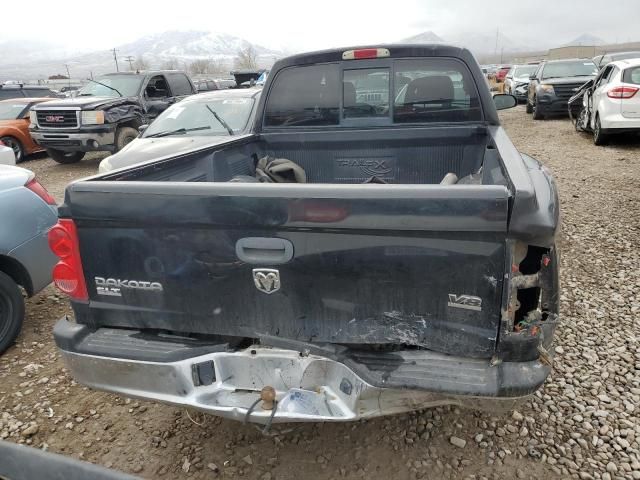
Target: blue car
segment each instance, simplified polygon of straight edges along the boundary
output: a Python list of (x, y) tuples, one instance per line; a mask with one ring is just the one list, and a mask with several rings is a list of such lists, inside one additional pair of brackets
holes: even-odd
[(28, 170), (14, 166), (0, 165), (0, 353), (4, 352), (13, 342), (18, 335), (22, 325), (25, 309), (22, 290), (29, 296), (35, 295), (51, 282), (51, 273), (57, 259), (48, 247), (47, 232), (57, 222), (57, 210), (55, 200), (36, 179), (34, 174)]

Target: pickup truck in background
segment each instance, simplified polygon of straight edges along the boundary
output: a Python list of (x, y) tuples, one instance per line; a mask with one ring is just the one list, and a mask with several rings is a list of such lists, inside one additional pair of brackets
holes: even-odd
[[(551, 173), (535, 159), (518, 153), (501, 126), (496, 110), (517, 104), (511, 95), (491, 95), (479, 66), (468, 50), (442, 45), (393, 45), (299, 54), (276, 62), (265, 84), (251, 132), (213, 146), (120, 169), (69, 184), (58, 223), (49, 234), (50, 246), (60, 259), (53, 273), (55, 284), (70, 296), (75, 318), (58, 321), (53, 336), (74, 378), (82, 384), (120, 394), (190, 407), (226, 417), (266, 424), (290, 421), (346, 421), (448, 404), (490, 409), (509, 408), (538, 389), (550, 372), (554, 331), (558, 322), (558, 258), (555, 244), (560, 205)], [(280, 173), (265, 176), (270, 164)]]
[(94, 80), (88, 79), (89, 83), (80, 89), (74, 97), (42, 103), (33, 107), (30, 112), (30, 132), (33, 139), (41, 146), (46, 149), (49, 156), (58, 163), (68, 164), (81, 161), (86, 152), (99, 151), (118, 152), (138, 136), (138, 128), (149, 123), (167, 108), (187, 96), (196, 93), (196, 88), (184, 72), (170, 70), (164, 71), (122, 72), (104, 75)]

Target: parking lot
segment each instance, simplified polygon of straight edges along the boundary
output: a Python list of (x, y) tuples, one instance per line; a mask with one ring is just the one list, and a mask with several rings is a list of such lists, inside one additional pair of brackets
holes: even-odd
[[(81, 387), (70, 378), (54, 346), (50, 330), (57, 319), (71, 312), (66, 298), (51, 286), (27, 303), (27, 320), (17, 344), (0, 358), (0, 438), (28, 444), (149, 478), (208, 478), (295, 479), (304, 471), (305, 478), (559, 478), (640, 479), (640, 350), (638, 345), (640, 301), (640, 217), (640, 139), (621, 139), (604, 148), (594, 146), (590, 136), (576, 133), (567, 118), (534, 122), (521, 105), (500, 115), (517, 149), (541, 160), (553, 173), (559, 185), (562, 208), (561, 322), (554, 372), (542, 390), (515, 412), (499, 416), (447, 407), (358, 423), (289, 425), (276, 427), (270, 436), (263, 436), (255, 427), (158, 404), (122, 398)], [(90, 154), (80, 164), (60, 165), (40, 154), (21, 165), (33, 171), (50, 192), (61, 202), (66, 183), (95, 173), (102, 155)]]

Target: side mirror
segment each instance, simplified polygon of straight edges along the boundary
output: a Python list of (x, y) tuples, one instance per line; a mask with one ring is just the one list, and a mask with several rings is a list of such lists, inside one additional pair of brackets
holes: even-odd
[(138, 131), (140, 135), (142, 135), (148, 127), (150, 125), (146, 124), (143, 124), (138, 127)]
[(512, 108), (517, 105), (517, 100), (515, 96), (507, 94), (495, 94), (493, 97), (494, 102), (497, 110), (502, 110)]
[(529, 80), (534, 80), (536, 79), (536, 75), (535, 74), (531, 74), (529, 77)]

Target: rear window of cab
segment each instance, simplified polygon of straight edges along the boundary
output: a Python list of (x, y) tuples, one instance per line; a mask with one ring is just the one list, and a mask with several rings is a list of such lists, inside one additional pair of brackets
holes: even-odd
[(477, 88), (470, 72), (464, 62), (451, 58), (434, 57), (430, 58), (403, 59), (376, 63), (343, 62), (290, 67), (282, 70), (275, 77), (266, 102), (264, 120), (264, 127), (297, 127), (401, 124), (406, 123), (455, 122), (481, 121), (483, 117)]

